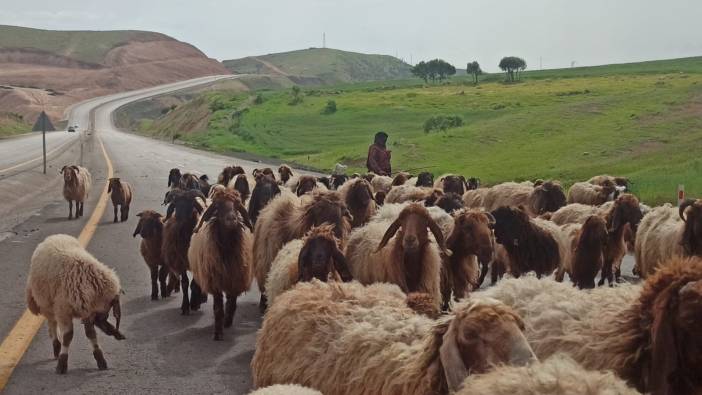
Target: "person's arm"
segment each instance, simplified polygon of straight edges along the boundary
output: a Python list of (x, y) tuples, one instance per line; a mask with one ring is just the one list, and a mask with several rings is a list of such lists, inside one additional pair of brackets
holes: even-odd
[(377, 156), (377, 148), (373, 145), (372, 144), (369, 148), (367, 162), (367, 167), (369, 172), (374, 172), (372, 173), (380, 174), (379, 168), (380, 168), (379, 164), (378, 164), (376, 156)]

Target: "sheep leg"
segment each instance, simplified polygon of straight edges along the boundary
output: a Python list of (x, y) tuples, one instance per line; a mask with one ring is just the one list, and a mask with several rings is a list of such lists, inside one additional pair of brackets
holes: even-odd
[(61, 345), (58, 361), (56, 369), (56, 373), (60, 374), (64, 374), (67, 372), (68, 350), (70, 346), (73, 336), (73, 325), (72, 320), (69, 316), (68, 319), (58, 322), (58, 334), (60, 339)]
[(54, 359), (58, 359), (61, 347), (61, 344), (57, 336), (57, 322), (52, 319), (47, 319), (47, 323), (49, 335), (52, 340), (53, 351)]
[(168, 287), (169, 293), (167, 294), (174, 293), (179, 293), (180, 291), (180, 282), (177, 276), (169, 271), (168, 274)]
[(182, 315), (189, 315), (190, 311), (190, 303), (188, 295), (189, 282), (186, 270), (181, 273), (181, 279), (182, 297), (182, 302), (181, 307)]
[(224, 314), (223, 297), (221, 292), (213, 294), (214, 303), (213, 304), (213, 309), (215, 321), (214, 326), (214, 340), (218, 341), (223, 339), (223, 322)]
[(229, 329), (232, 325), (235, 314), (237, 307), (237, 296), (232, 296), (227, 293), (227, 298), (225, 308), (224, 327)]
[(97, 363), (99, 370), (107, 370), (107, 364), (102, 351), (98, 343), (96, 330), (93, 322), (84, 322), (84, 327), (86, 336), (90, 341), (93, 347), (93, 355)]
[(83, 210), (84, 202), (78, 202), (77, 200), (76, 205), (76, 213), (77, 211), (76, 219), (78, 216), (82, 217), (83, 215)]
[(120, 213), (121, 215), (121, 221), (123, 222), (127, 220), (128, 219), (129, 207), (128, 205), (123, 205), (122, 204)]
[(167, 281), (169, 273), (169, 269), (165, 266), (161, 266), (158, 272), (158, 280), (160, 285), (161, 297), (164, 298), (170, 296), (171, 290), (169, 286)]
[[(489, 263), (485, 263), (487, 264), (481, 264), (480, 276), (479, 276), (477, 284), (477, 288), (481, 287), (487, 275), (489, 267)], [(491, 281), (494, 285), (495, 280)]]
[[(73, 218), (73, 202), (72, 200), (68, 200), (69, 206), (69, 214), (68, 218), (69, 220)], [(77, 202), (76, 205), (76, 218), (78, 214)]]
[(157, 281), (159, 278), (159, 272), (158, 267), (154, 266), (150, 268), (151, 284), (152, 291), (151, 292), (151, 300), (158, 300), (159, 289), (158, 288)]
[(598, 287), (604, 285), (605, 281), (605, 279), (607, 280), (609, 285), (611, 286), (613, 282), (612, 262), (610, 261), (605, 261), (602, 267), (601, 272), (601, 277), (598, 283)]
[(190, 283), (190, 288), (191, 292), (190, 299), (190, 309), (194, 311), (198, 311), (202, 302), (206, 300), (203, 296), (202, 290), (194, 279)]
[(113, 213), (114, 211), (113, 223), (117, 223), (118, 221), (118, 205), (114, 204), (116, 205), (113, 205)]
[(565, 274), (565, 268), (563, 268), (562, 266), (558, 268), (555, 277), (555, 281), (559, 282), (563, 282)]
[(265, 312), (267, 308), (267, 298), (265, 294), (263, 292), (265, 291), (261, 291), (261, 293), (259, 305), (259, 309), (262, 314), (265, 313)]

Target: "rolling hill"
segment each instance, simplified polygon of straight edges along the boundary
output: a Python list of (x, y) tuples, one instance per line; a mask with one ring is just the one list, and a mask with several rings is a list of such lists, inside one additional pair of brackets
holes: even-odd
[(139, 31), (55, 31), (0, 25), (0, 107), (5, 111), (22, 115), (26, 119), (31, 120), (45, 107), (53, 120), (62, 119), (65, 108), (71, 104), (89, 98), (117, 92), (136, 89), (208, 75), (229, 74), (228, 70), (215, 60), (209, 58), (193, 46), (159, 33)]
[(311, 48), (309, 49), (251, 57), (233, 60), (226, 60), (222, 62), (232, 73), (245, 74), (266, 74), (281, 75), (287, 77), (294, 82), (303, 85), (344, 83), (409, 78), (411, 65), (391, 56), (381, 55), (365, 54), (325, 48)]

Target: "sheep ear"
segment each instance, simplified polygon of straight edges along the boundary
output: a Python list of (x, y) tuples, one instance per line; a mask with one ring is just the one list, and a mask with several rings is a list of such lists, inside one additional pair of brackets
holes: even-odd
[(670, 383), (670, 378), (678, 369), (679, 351), (679, 347), (676, 340), (676, 335), (674, 327), (674, 315), (678, 309), (670, 306), (671, 290), (669, 289), (662, 294), (665, 300), (657, 302), (654, 308), (654, 318), (652, 327), (651, 364), (648, 374), (649, 387), (646, 390), (656, 394), (671, 394), (675, 392)]
[(243, 206), (243, 205), (239, 204), (238, 206), (237, 204), (237, 210), (240, 214), (244, 223), (248, 228), (252, 233), (254, 231), (253, 226), (250, 220), (250, 218), (246, 210)]
[(110, 193), (112, 190), (112, 180), (114, 179), (110, 179), (108, 182), (108, 188), (107, 193)]
[(297, 282), (304, 282), (312, 280), (306, 276), (306, 272), (304, 266), (304, 262), (308, 262), (307, 256), (310, 251), (310, 243), (305, 242), (298, 256), (298, 277)]
[(349, 267), (346, 260), (344, 254), (340, 250), (335, 242), (334, 244), (332, 252), (332, 257), (334, 260), (336, 270), (339, 274), (343, 282), (349, 282), (353, 280), (353, 277), (350, 272)]
[[(193, 232), (196, 233), (199, 231), (203, 223), (207, 221), (213, 216), (216, 211), (215, 204), (209, 205), (202, 215), (196, 227)], [(198, 206), (200, 205), (195, 205)]]
[(445, 243), (443, 234), (441, 230), (434, 220), (430, 217), (428, 217), (428, 227), (433, 234), (440, 249), (443, 254), (448, 257), (452, 256), (452, 251), (447, 248)]
[(61, 174), (65, 172), (65, 171), (68, 166), (63, 166), (60, 171), (59, 173)]
[(439, 351), (440, 359), (449, 389), (449, 393), (457, 392), (460, 388), (468, 373), (460, 353), (456, 339), (455, 326), (455, 319), (450, 322), (442, 338), (442, 342)]
[(379, 252), (383, 248), (385, 247), (388, 242), (395, 234), (399, 229), (401, 225), (402, 221), (402, 217), (398, 217), (389, 227), (386, 231), (382, 239), (375, 252)]
[[(136, 235), (140, 234), (142, 229), (142, 225), (141, 221), (139, 221), (133, 234), (133, 237), (136, 237)], [(141, 216), (141, 212), (140, 214), (137, 214), (137, 216)]]

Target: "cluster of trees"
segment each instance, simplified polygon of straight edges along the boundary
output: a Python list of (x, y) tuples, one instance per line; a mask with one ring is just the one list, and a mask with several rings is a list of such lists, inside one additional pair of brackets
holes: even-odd
[(456, 73), (455, 67), (443, 60), (439, 59), (435, 59), (427, 62), (422, 61), (412, 67), (411, 71), (413, 75), (423, 79), (426, 83), (429, 79), (434, 83), (437, 79), (441, 81)]
[[(456, 73), (455, 67), (443, 60), (439, 59), (435, 59), (427, 62), (422, 61), (412, 67), (411, 71), (413, 75), (423, 79), (426, 83), (430, 80), (434, 83), (438, 78), (439, 82)], [(512, 56), (502, 58), (498, 66), (504, 71), (508, 82), (514, 82), (520, 80), (521, 74), (527, 67), (526, 61), (523, 58)], [(480, 76), (483, 72), (477, 60), (467, 63), (466, 69), (466, 73), (473, 77), (473, 82), (477, 84)]]

